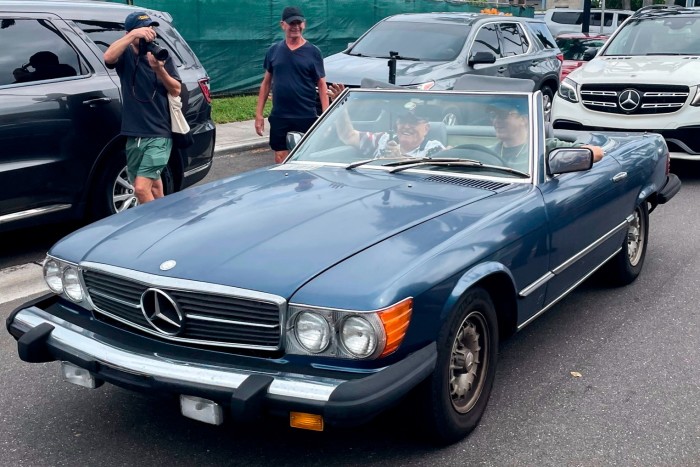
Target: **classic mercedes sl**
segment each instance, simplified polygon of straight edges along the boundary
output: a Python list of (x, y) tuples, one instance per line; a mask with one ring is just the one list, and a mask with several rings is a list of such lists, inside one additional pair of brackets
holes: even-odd
[[(92, 389), (106, 382), (134, 390), (177, 395), (183, 416), (213, 424), (283, 416), (292, 427), (314, 430), (362, 424), (411, 395), (411, 411), (420, 413), (420, 425), (440, 443), (456, 442), (476, 427), (485, 409), (494, 380), (499, 343), (541, 315), (597, 270), (616, 286), (631, 282), (640, 274), (647, 250), (650, 211), (672, 198), (681, 187), (678, 178), (669, 172), (668, 148), (659, 134), (568, 133), (553, 141), (544, 119), (540, 91), (433, 91), (356, 88), (345, 90), (307, 133), (288, 137), (293, 149), (285, 162), (198, 186), (96, 222), (64, 238), (50, 249), (42, 270), (52, 293), (18, 307), (7, 320), (7, 329), (18, 341), (19, 358), (27, 362), (60, 361), (64, 380)], [(438, 119), (445, 108), (458, 109), (461, 125), (446, 126)], [(595, 164), (593, 150), (578, 143), (601, 147), (605, 156)]]

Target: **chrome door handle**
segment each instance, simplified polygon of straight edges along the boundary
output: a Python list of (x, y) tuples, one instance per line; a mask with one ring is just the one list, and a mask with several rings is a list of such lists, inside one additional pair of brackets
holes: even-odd
[(612, 178), (613, 183), (614, 182), (618, 182), (627, 178), (627, 172), (621, 172), (617, 174)]
[(108, 97), (101, 97), (103, 98), (98, 98), (90, 99), (83, 101), (83, 104), (86, 105), (90, 106), (92, 108), (96, 107), (98, 105), (105, 104), (111, 102), (112, 99)]
[(503, 73), (507, 71), (507, 67), (499, 67), (497, 71), (499, 72), (497, 73)]

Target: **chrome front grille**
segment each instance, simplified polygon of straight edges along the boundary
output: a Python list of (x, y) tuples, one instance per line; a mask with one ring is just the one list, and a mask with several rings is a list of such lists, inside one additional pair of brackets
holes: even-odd
[[(207, 284), (142, 274), (139, 281), (133, 277), (82, 267), (82, 277), (94, 310), (94, 318), (103, 321), (115, 320), (146, 333), (158, 336), (173, 341), (214, 346), (267, 350), (279, 350), (281, 343), (283, 300), (262, 300), (258, 298), (225, 293), (227, 287), (213, 285), (210, 290), (205, 290)], [(178, 306), (183, 318), (182, 328), (177, 335), (169, 335), (150, 324), (141, 308), (141, 295), (150, 288), (156, 288), (169, 296)]]
[[(581, 96), (582, 104), (588, 109), (601, 112), (634, 115), (670, 113), (679, 110), (685, 103), (689, 95), (689, 87), (679, 85), (640, 85), (618, 84), (601, 85), (597, 84), (584, 84), (581, 88)], [(629, 90), (636, 93), (633, 100), (627, 100), (629, 96), (625, 93)]]

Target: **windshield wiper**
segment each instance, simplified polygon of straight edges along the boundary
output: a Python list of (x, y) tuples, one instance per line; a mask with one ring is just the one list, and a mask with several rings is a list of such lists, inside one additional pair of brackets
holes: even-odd
[(346, 170), (354, 169), (354, 168), (379, 160), (402, 159), (401, 163), (410, 163), (411, 161), (415, 161), (418, 159), (408, 156), (401, 156), (399, 157), (379, 157), (368, 159), (362, 160), (352, 163), (345, 167)]
[(351, 56), (362, 57), (368, 57), (370, 56), (360, 53), (356, 53), (350, 52), (347, 54)]
[(456, 166), (477, 167), (481, 169), (491, 169), (514, 174), (522, 178), (529, 178), (529, 174), (507, 167), (497, 166), (484, 164), (476, 160), (464, 159), (444, 160), (446, 159), (424, 159), (419, 162), (412, 164), (406, 164), (389, 171), (390, 173), (394, 173), (416, 167), (425, 165), (446, 166)]

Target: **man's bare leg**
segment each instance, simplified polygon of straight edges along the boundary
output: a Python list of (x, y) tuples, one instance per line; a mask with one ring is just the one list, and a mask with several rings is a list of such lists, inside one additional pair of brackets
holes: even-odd
[(156, 180), (152, 180), (152, 186), (151, 191), (154, 199), (162, 198), (164, 195), (164, 190), (163, 183), (161, 178), (160, 178)]
[(274, 151), (275, 157), (275, 163), (282, 163), (287, 156), (289, 152), (288, 150), (285, 150), (281, 151)]
[[(136, 196), (140, 204), (144, 204), (154, 200), (154, 196), (153, 192), (154, 184), (155, 180), (145, 177), (140, 176), (136, 176), (134, 183), (134, 187)], [(162, 181), (161, 183), (161, 193), (162, 191)]]

